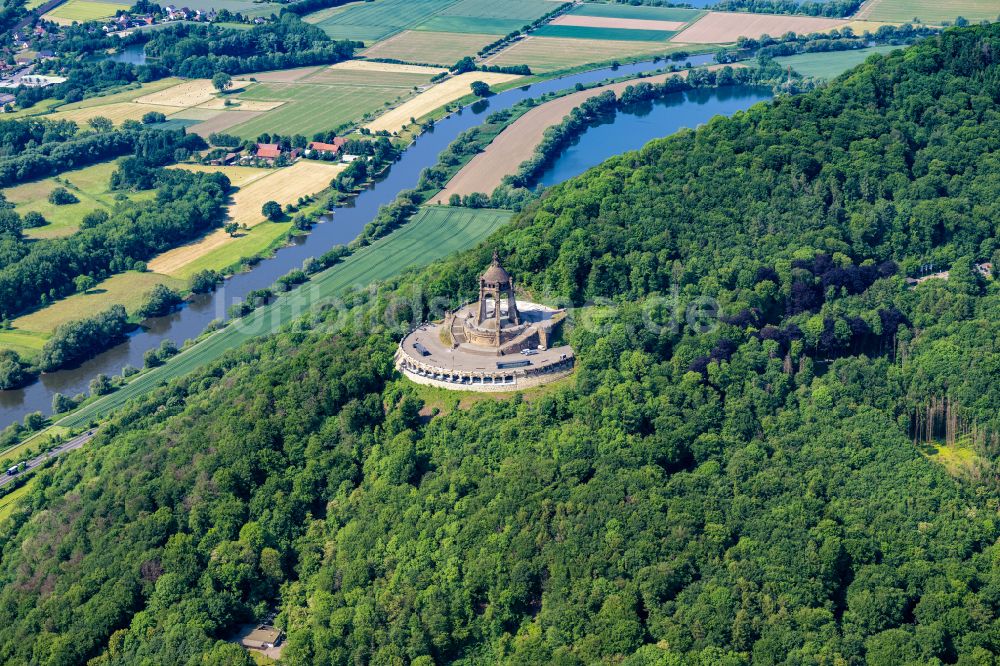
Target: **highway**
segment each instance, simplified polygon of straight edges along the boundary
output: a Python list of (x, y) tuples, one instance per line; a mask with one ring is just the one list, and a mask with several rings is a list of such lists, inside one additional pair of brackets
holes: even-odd
[(39, 465), (47, 460), (58, 456), (81, 447), (88, 441), (94, 437), (97, 433), (97, 429), (91, 429), (84, 433), (75, 437), (43, 454), (40, 455), (28, 461), (26, 469), (16, 474), (9, 475), (0, 470), (0, 488), (35, 469)]

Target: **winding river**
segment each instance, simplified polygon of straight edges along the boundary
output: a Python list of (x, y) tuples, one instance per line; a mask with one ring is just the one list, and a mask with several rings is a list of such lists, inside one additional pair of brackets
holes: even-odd
[[(376, 214), (380, 206), (391, 202), (399, 191), (415, 187), (421, 170), (434, 164), (439, 153), (449, 145), (459, 133), (481, 123), (487, 113), (507, 108), (527, 98), (616, 77), (661, 69), (664, 63), (645, 62), (586, 72), (505, 91), (443, 119), (410, 146), (382, 180), (355, 198), (349, 206), (336, 209), (330, 220), (316, 226), (309, 235), (296, 237), (292, 243), (256, 265), (252, 270), (232, 276), (215, 293), (196, 297), (176, 313), (147, 321), (123, 343), (74, 368), (44, 374), (38, 381), (20, 390), (0, 391), (0, 425), (22, 420), (26, 414), (37, 411), (49, 414), (54, 393), (73, 395), (87, 391), (90, 380), (98, 374), (117, 375), (125, 365), (143, 366), (143, 354), (168, 338), (179, 345), (184, 339), (197, 337), (212, 319), (224, 319), (227, 308), (252, 290), (267, 287), (308, 258), (319, 255), (336, 245), (349, 243)], [(613, 123), (592, 128), (550, 166), (542, 181), (551, 185), (573, 176), (615, 154), (637, 148), (653, 138), (665, 136), (683, 127), (693, 127), (718, 114), (729, 114), (771, 97), (768, 89), (744, 87), (683, 92), (661, 102), (618, 113)], [(707, 64), (713, 56), (692, 57), (692, 64)]]

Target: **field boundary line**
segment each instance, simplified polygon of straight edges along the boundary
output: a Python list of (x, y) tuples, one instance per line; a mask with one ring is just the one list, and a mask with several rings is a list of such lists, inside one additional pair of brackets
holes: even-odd
[(883, 1), (881, 0), (866, 0), (852, 18), (855, 20), (866, 20), (871, 15), (873, 8)]

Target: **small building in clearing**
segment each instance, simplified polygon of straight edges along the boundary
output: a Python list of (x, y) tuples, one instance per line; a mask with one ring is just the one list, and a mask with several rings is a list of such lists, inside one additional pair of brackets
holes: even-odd
[(263, 624), (258, 626), (241, 639), (241, 643), (244, 648), (261, 650), (265, 650), (273, 647), (277, 647), (281, 642), (282, 636), (282, 631), (273, 626)]

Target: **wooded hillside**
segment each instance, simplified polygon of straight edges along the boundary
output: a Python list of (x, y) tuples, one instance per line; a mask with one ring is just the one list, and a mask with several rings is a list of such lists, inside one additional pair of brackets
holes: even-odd
[[(907, 664), (993, 664), (1000, 649), (1000, 500), (996, 480), (1000, 288), (975, 267), (997, 251), (1000, 120), (1000, 25), (950, 31), (894, 56), (869, 62), (822, 90), (758, 107), (612, 160), (551, 191), (496, 237), (475, 250), (350, 299), (352, 317), (335, 308), (311, 315), (278, 335), (255, 342), (128, 409), (101, 435), (40, 479), (0, 536), (0, 662), (70, 664), (252, 663), (239, 648), (222, 642), (237, 625), (277, 607), (289, 637), (282, 661), (291, 664)], [(574, 381), (525, 397), (459, 404), (395, 377), (391, 358), (400, 335), (438, 297), (469, 296), (494, 246), (532, 297), (552, 303), (598, 303), (568, 331), (580, 362)], [(683, 314), (704, 296), (721, 304), (722, 322), (713, 328)], [(909, 287), (904, 279), (929, 262), (952, 268), (949, 278)]]

